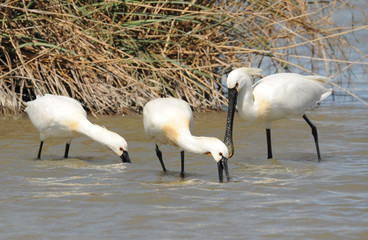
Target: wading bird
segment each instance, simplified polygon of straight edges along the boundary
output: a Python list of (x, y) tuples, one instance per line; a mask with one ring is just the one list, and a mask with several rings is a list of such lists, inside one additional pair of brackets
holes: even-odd
[(329, 96), (333, 91), (326, 86), (331, 80), (325, 77), (319, 76), (305, 76), (293, 73), (280, 73), (267, 76), (257, 82), (252, 86), (251, 79), (253, 75), (259, 75), (262, 70), (257, 68), (238, 68), (229, 73), (227, 80), (228, 94), (229, 103), (225, 137), (224, 143), (228, 146), (230, 158), (233, 155), (234, 149), (232, 137), (234, 112), (236, 104), (241, 117), (247, 121), (260, 122), (265, 123), (267, 142), (268, 158), (272, 158), (271, 135), (271, 121), (297, 116), (302, 116), (311, 128), (315, 143), (317, 153), (318, 161), (321, 161), (318, 139), (317, 129), (304, 113), (307, 110), (313, 108), (316, 104)]
[(143, 115), (144, 129), (147, 136), (155, 142), (156, 146), (156, 154), (161, 164), (163, 171), (167, 172), (162, 157), (162, 153), (159, 148), (159, 144), (167, 144), (177, 146), (181, 151), (181, 176), (184, 177), (184, 151), (200, 154), (207, 154), (213, 157), (218, 166), (219, 181), (223, 182), (223, 173), (224, 169), (228, 181), (230, 180), (227, 162), (228, 154), (228, 150), (225, 144), (220, 140), (216, 138), (206, 137), (197, 137), (192, 135), (191, 131), (193, 123), (193, 117), (191, 109), (188, 103), (182, 100), (174, 98), (160, 98), (158, 99), (152, 100), (146, 104), (143, 110)]
[(36, 100), (28, 102), (25, 111), (28, 115), (31, 121), (40, 133), (40, 145), (37, 157), (37, 159), (40, 159), (44, 141), (48, 138), (60, 138), (66, 140), (66, 146), (64, 156), (64, 158), (68, 158), (69, 149), (72, 138), (79, 134), (83, 134), (100, 143), (110, 148), (114, 152), (120, 156), (122, 162), (130, 163), (127, 143), (124, 138), (114, 132), (110, 131), (103, 127), (91, 123), (87, 118), (87, 114), (79, 102), (74, 99), (64, 96), (59, 96), (47, 94), (44, 96), (37, 96)]

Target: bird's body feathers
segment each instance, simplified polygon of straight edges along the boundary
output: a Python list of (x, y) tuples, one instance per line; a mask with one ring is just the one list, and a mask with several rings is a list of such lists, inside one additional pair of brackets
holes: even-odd
[(193, 123), (192, 112), (189, 104), (184, 101), (178, 99), (172, 98), (164, 98), (160, 99), (156, 99), (151, 101), (146, 104), (143, 111), (144, 120), (144, 128), (147, 136), (155, 142), (159, 144), (168, 144), (178, 146), (177, 141), (181, 135), (189, 134), (192, 129)]
[(44, 97), (37, 96), (36, 100), (27, 102), (27, 107), (25, 110), (34, 126), (35, 126), (40, 133), (41, 139), (42, 141), (50, 137), (57, 138), (64, 138), (70, 141), (73, 137), (78, 131), (80, 118), (81, 119), (88, 117), (85, 111), (79, 102), (74, 99), (68, 97), (62, 96), (58, 96), (47, 94)]
[(244, 119), (249, 121), (262, 120), (268, 124), (272, 121), (296, 116), (300, 116), (307, 110), (311, 109), (320, 101), (331, 95), (331, 90), (326, 86), (330, 79), (319, 76), (305, 76), (293, 73), (280, 73), (267, 76), (260, 80), (252, 86), (251, 98), (248, 101), (244, 98), (248, 95), (243, 91), (249, 91), (249, 89), (243, 88), (239, 90), (238, 105), (238, 109), (240, 114)]

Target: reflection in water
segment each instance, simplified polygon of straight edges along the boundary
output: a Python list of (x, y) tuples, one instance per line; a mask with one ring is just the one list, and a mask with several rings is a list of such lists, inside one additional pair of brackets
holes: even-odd
[[(230, 174), (233, 181), (224, 184), (218, 183), (216, 165), (210, 157), (186, 154), (186, 178), (180, 178), (180, 156), (175, 148), (164, 148), (167, 173), (163, 173), (152, 144), (144, 135), (141, 116), (112, 117), (102, 117), (93, 121), (126, 136), (133, 164), (122, 164), (115, 154), (104, 147), (83, 137), (73, 141), (69, 159), (59, 158), (65, 145), (51, 142), (45, 150), (43, 160), (34, 160), (38, 145), (38, 134), (26, 117), (16, 120), (0, 120), (0, 178), (2, 190), (0, 197), (0, 230), (4, 239), (20, 239), (101, 238), (114, 239), (123, 237), (131, 239), (188, 239), (219, 238), (240, 239), (364, 239), (368, 237), (368, 173), (368, 161), (367, 110), (359, 107), (322, 106), (309, 117), (318, 125), (322, 162), (318, 163), (315, 158), (315, 146), (308, 126), (300, 119), (275, 122), (273, 126), (273, 147), (275, 159), (267, 159), (266, 142), (263, 126), (246, 126), (236, 113), (234, 125), (238, 131), (234, 133), (235, 155), (229, 162)], [(195, 115), (194, 134), (222, 138), (224, 133), (226, 113), (207, 113)]]

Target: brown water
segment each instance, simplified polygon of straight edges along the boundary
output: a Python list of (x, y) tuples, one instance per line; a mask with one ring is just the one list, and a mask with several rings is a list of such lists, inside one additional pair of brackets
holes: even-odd
[[(317, 164), (314, 144), (309, 127), (302, 119), (278, 121), (273, 124), (273, 145), (275, 159), (267, 160), (265, 131), (262, 126), (248, 127), (236, 114), (234, 139), (236, 152), (229, 164), (232, 183), (218, 184), (217, 165), (209, 156), (186, 154), (186, 177), (182, 180), (180, 176), (180, 156), (178, 151), (170, 147), (163, 147), (164, 160), (169, 172), (164, 174), (154, 152), (154, 144), (147, 141), (143, 131), (142, 116), (106, 117), (91, 120), (123, 135), (128, 142), (132, 164), (122, 164), (119, 157), (104, 147), (84, 137), (76, 139), (72, 142), (69, 159), (63, 160), (64, 143), (56, 141), (45, 142), (42, 160), (35, 160), (39, 144), (39, 135), (26, 116), (19, 119), (0, 119), (0, 181), (1, 185), (0, 208), (0, 239), (186, 239), (368, 239), (368, 110), (360, 105), (338, 106), (326, 104), (307, 116), (316, 124), (319, 131), (322, 162)], [(195, 114), (194, 134), (223, 138), (226, 113)]]

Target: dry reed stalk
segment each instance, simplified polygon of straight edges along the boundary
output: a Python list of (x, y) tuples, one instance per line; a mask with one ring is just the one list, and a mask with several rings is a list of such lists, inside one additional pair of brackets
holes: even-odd
[(334, 14), (340, 9), (348, 7), (354, 11), (355, 6), (345, 1), (307, 1), (297, 0), (275, 1), (262, 0), (246, 1), (216, 1), (206, 0), (180, 1), (88, 1), (84, 0), (70, 1), (59, 0), (43, 1), (8, 1), (0, 5), (0, 16), (2, 27), (0, 34), (1, 49), (0, 54), (0, 113), (5, 114), (18, 113), (24, 109), (26, 101), (47, 93), (68, 95), (81, 101), (91, 114), (123, 114), (140, 111), (146, 102), (153, 98), (168, 96), (183, 98), (197, 111), (220, 110), (226, 103), (226, 89), (223, 85), (223, 77), (234, 67), (246, 66), (263, 67), (267, 72), (286, 71), (313, 72), (329, 76), (339, 72), (341, 76), (357, 65), (366, 69), (366, 55), (347, 40), (347, 34), (367, 28), (363, 26), (337, 27), (334, 22)]

